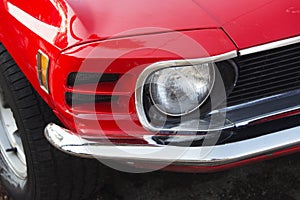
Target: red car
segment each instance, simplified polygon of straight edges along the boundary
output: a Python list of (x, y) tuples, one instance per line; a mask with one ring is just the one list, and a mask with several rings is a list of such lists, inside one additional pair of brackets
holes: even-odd
[(195, 0), (191, 1), (173, 0), (158, 1), (116, 0), (42, 0), (38, 1), (4, 0), (0, 2), (0, 73), (1, 95), (0, 117), (1, 179), (8, 192), (16, 199), (38, 200), (43, 199), (89, 199), (101, 182), (103, 173), (96, 159), (111, 167), (128, 172), (143, 172), (159, 169), (189, 172), (207, 172), (221, 170), (294, 152), (300, 150), (300, 105), (300, 0), (253, 0), (249, 1), (231, 0)]

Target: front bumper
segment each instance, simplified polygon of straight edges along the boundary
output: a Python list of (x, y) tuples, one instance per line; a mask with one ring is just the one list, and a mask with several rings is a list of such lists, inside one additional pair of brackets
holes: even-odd
[(133, 162), (152, 163), (170, 163), (171, 165), (188, 166), (212, 167), (220, 166), (253, 160), (253, 159), (266, 156), (271, 157), (276, 156), (300, 145), (300, 127), (296, 127), (250, 139), (221, 145), (196, 147), (185, 147), (161, 145), (157, 144), (148, 136), (144, 138), (149, 142), (149, 145), (124, 145), (110, 144), (110, 145), (99, 142), (95, 142), (84, 139), (77, 135), (61, 127), (54, 124), (49, 124), (45, 129), (45, 135), (49, 142), (58, 149), (66, 153), (81, 157), (106, 159), (113, 160)]

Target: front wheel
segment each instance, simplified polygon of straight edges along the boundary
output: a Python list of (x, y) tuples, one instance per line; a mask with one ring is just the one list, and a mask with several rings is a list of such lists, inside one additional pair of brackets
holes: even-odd
[(46, 125), (51, 122), (59, 123), (52, 111), (34, 90), (24, 75), (1, 43), (0, 46), (0, 153), (1, 180), (8, 193), (16, 200), (71, 200), (89, 199), (96, 191), (102, 183), (101, 175), (103, 174), (99, 163), (95, 160), (83, 159), (70, 156), (59, 151), (50, 145), (44, 136), (43, 132)]

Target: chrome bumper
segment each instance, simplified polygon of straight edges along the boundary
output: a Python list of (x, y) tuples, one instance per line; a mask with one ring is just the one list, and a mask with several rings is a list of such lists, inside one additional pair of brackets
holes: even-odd
[(154, 141), (150, 141), (152, 137), (144, 138), (152, 145), (108, 145), (90, 141), (82, 138), (63, 128), (54, 124), (49, 124), (45, 129), (45, 135), (49, 142), (58, 149), (66, 153), (81, 157), (95, 158), (99, 158), (117, 160), (133, 161), (171, 163), (175, 165), (208, 166), (218, 166), (248, 159), (263, 155), (267, 155), (299, 145), (300, 145), (300, 127), (293, 128), (254, 138), (232, 143), (221, 145), (201, 147), (182, 147), (158, 145)]

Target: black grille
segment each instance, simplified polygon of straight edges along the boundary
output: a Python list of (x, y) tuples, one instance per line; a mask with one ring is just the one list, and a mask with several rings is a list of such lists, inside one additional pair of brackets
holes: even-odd
[(239, 79), (232, 93), (229, 95), (227, 104), (230, 106), (239, 104), (282, 93), (298, 89), (300, 89), (300, 43), (274, 49), (239, 57), (234, 60), (239, 67)]
[(103, 82), (113, 82), (118, 80), (119, 78), (119, 74), (105, 74), (93, 73), (77, 72), (73, 72), (69, 74), (67, 81), (67, 85), (73, 87), (75, 84), (76, 82), (76, 85), (89, 84), (97, 84)]
[(83, 94), (79, 94), (67, 92), (65, 95), (66, 101), (68, 105), (72, 106), (80, 104), (86, 104), (97, 103), (101, 103), (115, 101), (119, 98), (117, 96), (105, 95), (101, 95)]
[[(108, 103), (113, 101), (117, 101), (119, 97), (113, 95), (113, 88), (120, 76), (119, 74), (110, 74), (79, 72), (73, 72), (68, 75), (67, 84), (69, 91), (65, 92), (65, 97), (66, 101), (69, 106), (73, 106), (85, 104), (104, 103)], [(105, 88), (102, 84), (106, 83)], [(89, 86), (90, 83), (93, 86)], [(96, 95), (95, 92), (99, 92)], [(95, 88), (97, 91), (94, 91)]]

